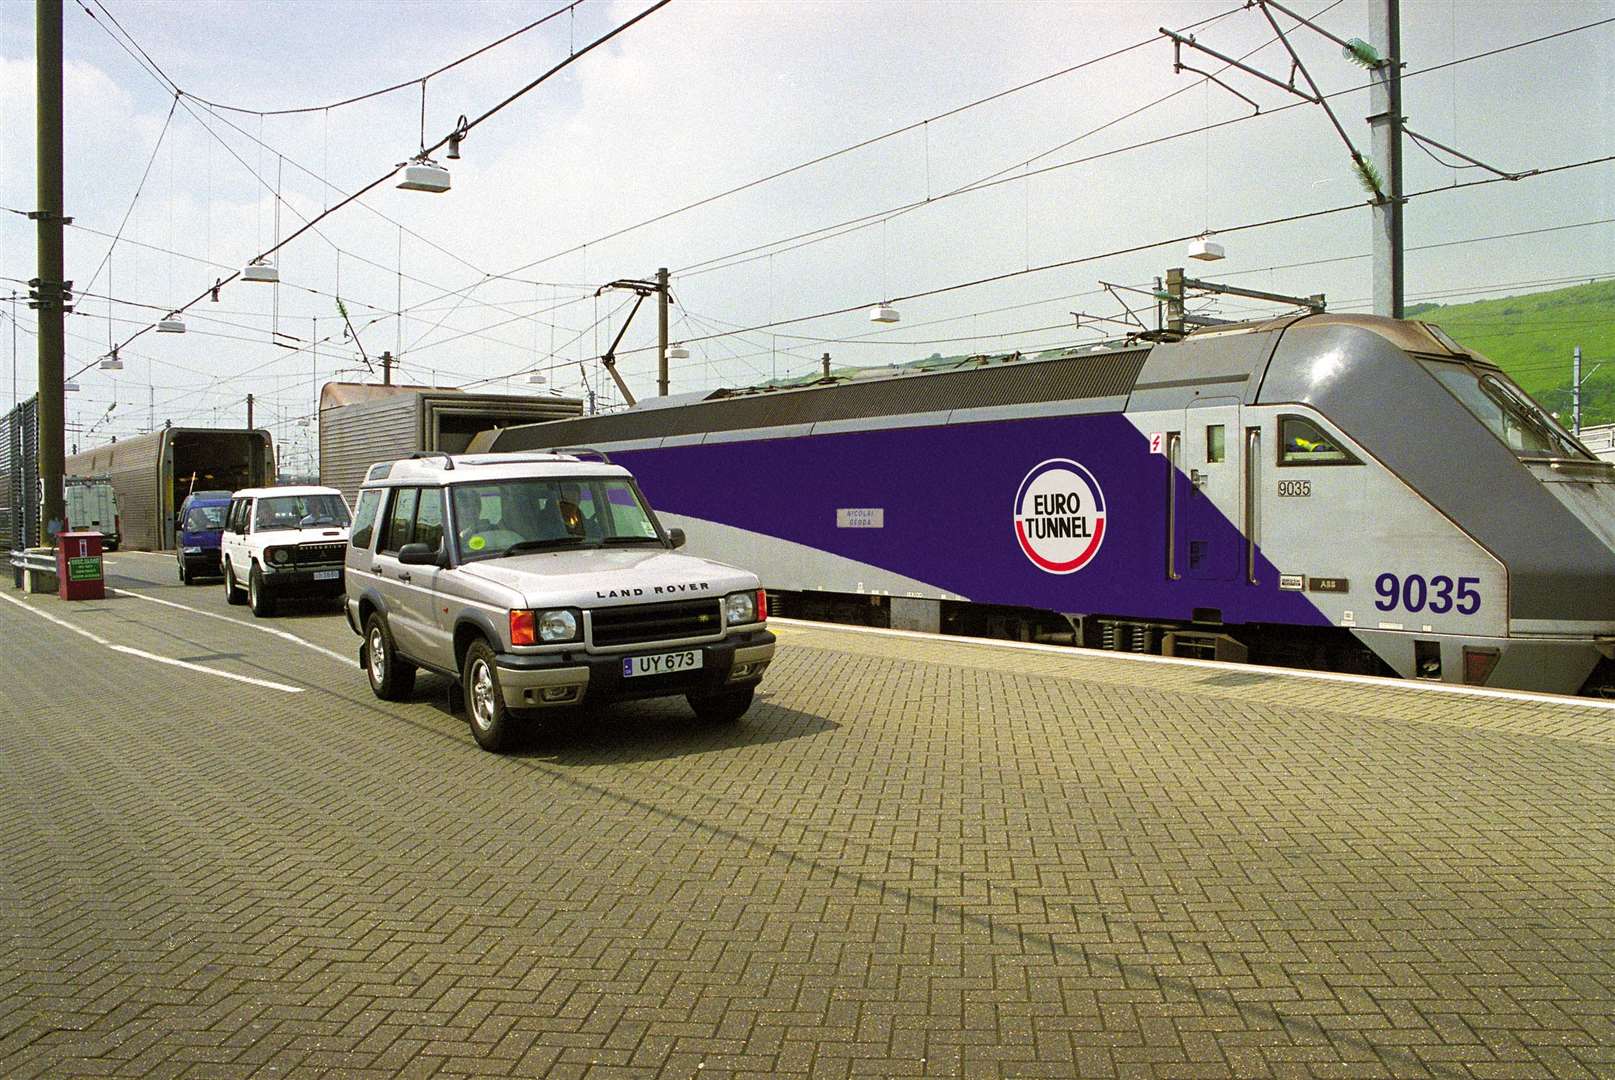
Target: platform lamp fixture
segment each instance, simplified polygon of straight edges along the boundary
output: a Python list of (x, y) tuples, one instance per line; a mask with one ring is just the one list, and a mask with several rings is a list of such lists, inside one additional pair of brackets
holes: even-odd
[(424, 152), (400, 165), (404, 170), (404, 178), (396, 186), (400, 189), (441, 193), (450, 190), (450, 171), (433, 161)]
[(669, 345), (667, 352), (667, 356), (671, 359), (681, 360), (689, 358), (690, 352), (688, 348), (681, 343), (674, 343)]
[[(425, 84), (423, 80), (422, 89), (422, 148), (419, 154), (399, 166), (404, 170), (403, 178), (396, 186), (400, 189), (442, 193), (450, 190), (451, 179), (449, 170), (429, 157), (424, 142), (425, 128)], [(447, 158), (453, 160), (460, 159), (459, 146), (465, 135), (466, 118), (462, 115), (449, 139)]]
[(900, 315), (897, 309), (889, 303), (883, 302), (871, 307), (868, 311), (868, 317), (871, 322), (892, 324), (900, 321)]
[(528, 375), (527, 382), (531, 385), (545, 385), (548, 381), (546, 375), (541, 372), (534, 371)]
[(278, 268), (275, 264), (268, 262), (266, 258), (261, 257), (244, 266), (240, 274), (241, 281), (278, 284), (279, 280)]
[(1207, 262), (1225, 259), (1225, 250), (1222, 244), (1211, 239), (1211, 233), (1206, 233), (1190, 241), (1187, 254), (1189, 258)]
[(117, 348), (115, 346), (108, 354), (101, 359), (98, 366), (99, 370), (108, 371), (120, 371), (124, 369), (124, 364), (118, 354)]
[(179, 316), (178, 312), (173, 312), (166, 318), (158, 322), (156, 329), (158, 333), (182, 334), (186, 332), (186, 324)]

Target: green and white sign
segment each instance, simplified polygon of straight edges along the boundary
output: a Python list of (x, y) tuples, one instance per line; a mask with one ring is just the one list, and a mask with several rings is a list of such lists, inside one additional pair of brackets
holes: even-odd
[(102, 569), (102, 562), (100, 556), (73, 557), (68, 560), (68, 575), (70, 581), (88, 581), (101, 580), (103, 576)]

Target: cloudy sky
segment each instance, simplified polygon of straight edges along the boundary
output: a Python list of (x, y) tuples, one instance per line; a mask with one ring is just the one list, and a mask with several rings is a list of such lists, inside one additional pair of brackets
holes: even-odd
[[(1362, 203), (1365, 196), (1324, 112), (1235, 71), (1222, 77), (1262, 110), (1191, 73), (1173, 73), (1173, 48), (1156, 31), (1193, 25), (1202, 43), (1286, 78), (1290, 64), (1260, 11), (1225, 2), (672, 2), (483, 122), (466, 141), (447, 195), (397, 190), (390, 180), (279, 251), (280, 288), (237, 282), (189, 309), (185, 336), (147, 333), (122, 350), (123, 372), (85, 371), (69, 401), (70, 439), (85, 447), (159, 423), (241, 424), (249, 391), (290, 457), (308, 453), (317, 386), (332, 379), (374, 379), (360, 354), (396, 353), (407, 381), (617, 399), (594, 359), (620, 328), (630, 296), (594, 291), (611, 279), (674, 271), (673, 335), (692, 351), (672, 368), (675, 393), (809, 372), (827, 350), (837, 365), (873, 366), (931, 355), (1034, 349), (1106, 336), (1106, 327), (1075, 327), (1072, 311), (1119, 317), (1122, 306), (1099, 283), (1140, 286), (1184, 261), (1183, 236), (1217, 230), (1229, 256), (1198, 274), (1286, 294), (1326, 293), (1334, 310), (1368, 309), (1370, 218), (1365, 207), (1260, 228), (1239, 227)], [(555, 11), (557, 17), (426, 83), (425, 128), (429, 144), (644, 9), (650, 0), (551, 3), (66, 1), (65, 18), (67, 272), (82, 296), (68, 324), (69, 372), (88, 364), (421, 148), (421, 86), (339, 107), (322, 106), (420, 76)], [(1513, 49), (1529, 40), (1615, 18), (1615, 0), (1403, 0), (1405, 110), (1411, 128), (1503, 170), (1546, 169), (1615, 153), (1615, 21)], [(1615, 275), (1615, 163), (1463, 188), (1491, 174), (1408, 147), (1406, 209), (1408, 298), (1451, 301)], [(34, 4), (0, 0), (0, 208), (34, 208)], [(1366, 73), (1304, 28), (1291, 39), (1327, 94), (1354, 142), (1368, 150)], [(0, 210), (0, 297), (36, 274), (33, 223)], [(647, 305), (626, 334), (620, 365), (638, 396), (655, 393), (654, 310)], [(1369, 37), (1371, 0), (1292, 4), (1341, 37)], [(34, 318), (19, 305), (20, 394), (33, 392)], [(11, 404), (10, 306), (0, 330), (0, 404)], [(891, 298), (902, 312), (896, 327), (872, 324), (861, 309)], [(184, 94), (177, 96), (125, 48), (130, 39)], [(1237, 317), (1261, 308), (1226, 299), (1211, 311)], [(344, 337), (339, 294), (360, 341)]]

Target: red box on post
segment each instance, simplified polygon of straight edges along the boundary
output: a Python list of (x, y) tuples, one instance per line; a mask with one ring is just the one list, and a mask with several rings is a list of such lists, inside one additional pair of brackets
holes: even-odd
[(57, 538), (56, 556), (60, 598), (66, 600), (96, 600), (105, 598), (105, 588), (102, 558), (102, 535), (98, 532), (69, 532), (60, 533)]

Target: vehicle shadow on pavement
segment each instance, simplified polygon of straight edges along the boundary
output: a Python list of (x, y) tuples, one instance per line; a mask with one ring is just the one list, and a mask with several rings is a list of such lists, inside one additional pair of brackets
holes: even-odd
[(550, 763), (565, 766), (588, 766), (610, 763), (654, 761), (775, 743), (836, 731), (840, 725), (824, 717), (760, 701), (736, 723), (714, 724), (697, 719), (682, 701), (621, 704), (597, 713), (533, 720), (513, 750), (514, 756), (542, 758)]
[[(841, 725), (821, 716), (774, 704), (761, 696), (739, 722), (715, 724), (697, 719), (681, 698), (617, 703), (595, 710), (560, 710), (528, 719), (506, 756), (543, 760), (554, 765), (577, 766), (653, 761), (781, 742), (836, 731)], [(430, 701), (438, 712), (465, 723), (457, 686), (435, 678), (413, 696), (416, 701)]]

